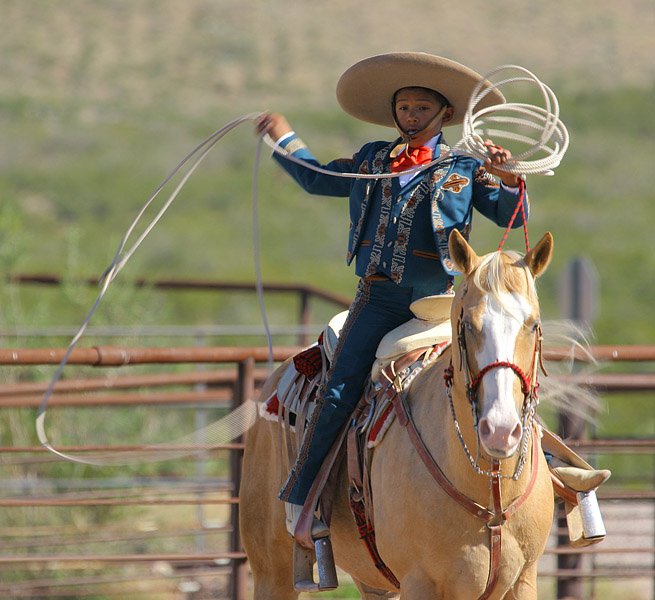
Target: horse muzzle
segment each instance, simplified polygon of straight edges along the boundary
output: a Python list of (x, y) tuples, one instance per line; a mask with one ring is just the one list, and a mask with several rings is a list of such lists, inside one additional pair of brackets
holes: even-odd
[(490, 417), (485, 416), (481, 418), (478, 424), (478, 437), (481, 445), (484, 451), (489, 457), (497, 459), (505, 459), (514, 455), (518, 449), (522, 438), (523, 430), (522, 424), (518, 420), (511, 420), (496, 422)]

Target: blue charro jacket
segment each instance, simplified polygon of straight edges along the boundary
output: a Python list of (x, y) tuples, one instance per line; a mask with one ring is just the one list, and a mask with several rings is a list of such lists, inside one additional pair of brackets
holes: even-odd
[[(500, 226), (507, 227), (517, 206), (518, 196), (502, 187), (482, 166), (482, 162), (474, 158), (453, 153), (448, 145), (440, 143), (435, 152), (442, 160), (417, 176), (402, 188), (396, 178), (368, 179), (343, 178), (316, 171), (275, 154), (275, 158), (306, 192), (319, 195), (350, 197), (350, 226), (347, 260), (349, 265), (356, 257), (356, 273), (361, 277), (382, 272), (400, 285), (424, 287), (424, 295), (444, 292), (447, 280), (457, 273), (448, 251), (448, 236), (455, 227), (468, 239), (471, 226), (473, 208)], [(338, 159), (322, 165), (312, 154), (303, 142), (294, 134), (280, 143), (293, 157), (331, 172), (340, 173), (382, 174), (390, 171), (390, 152), (401, 140), (391, 142), (379, 141), (367, 143), (350, 159)], [(520, 211), (512, 227), (519, 227), (523, 225)], [(529, 202), (526, 194), (524, 200), (524, 211), (528, 216)]]

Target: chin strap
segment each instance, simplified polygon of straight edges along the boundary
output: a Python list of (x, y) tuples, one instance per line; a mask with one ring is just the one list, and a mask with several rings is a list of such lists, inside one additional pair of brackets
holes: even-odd
[(434, 126), (443, 115), (448, 107), (447, 105), (444, 105), (436, 115), (423, 127), (419, 130), (412, 136), (405, 132), (398, 122), (395, 112), (395, 108), (392, 108), (392, 116), (397, 130), (400, 136), (405, 144), (409, 144), (416, 135)]

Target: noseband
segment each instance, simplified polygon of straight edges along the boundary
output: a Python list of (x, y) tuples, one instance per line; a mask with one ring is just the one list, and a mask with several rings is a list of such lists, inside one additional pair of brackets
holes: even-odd
[[(457, 325), (457, 341), (460, 357), (460, 369), (465, 375), (466, 395), (472, 410), (475, 433), (478, 441), (479, 408), (478, 391), (483, 377), (492, 370), (498, 368), (510, 368), (521, 382), (521, 388), (524, 398), (521, 414), (522, 432), (519, 457), (512, 479), (517, 480), (520, 476), (526, 461), (531, 429), (538, 402), (538, 373), (539, 367), (545, 373), (541, 351), (543, 337), (540, 323), (536, 324), (534, 346), (529, 376), (515, 363), (508, 361), (495, 361), (482, 367), (475, 376), (469, 366), (464, 323), (462, 309)], [(454, 370), (452, 360), (444, 375), (446, 383), (451, 412), (459, 440), (472, 466), (478, 474), (499, 477), (498, 472), (482, 469), (479, 465), (479, 444), (477, 444), (476, 457), (471, 453), (465, 441), (458, 422), (452, 397), (452, 390)], [(500, 475), (507, 478), (510, 476)]]

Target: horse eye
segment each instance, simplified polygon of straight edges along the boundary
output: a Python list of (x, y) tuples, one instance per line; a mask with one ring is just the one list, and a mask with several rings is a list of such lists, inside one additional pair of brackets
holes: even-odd
[(524, 324), (525, 328), (529, 330), (531, 332), (536, 332), (540, 325), (540, 321), (537, 319), (533, 320), (531, 319)]

